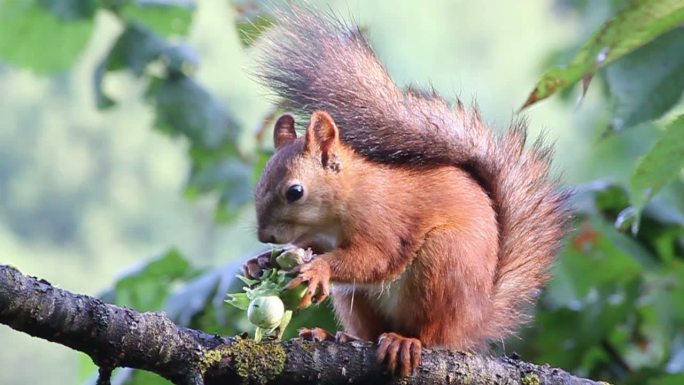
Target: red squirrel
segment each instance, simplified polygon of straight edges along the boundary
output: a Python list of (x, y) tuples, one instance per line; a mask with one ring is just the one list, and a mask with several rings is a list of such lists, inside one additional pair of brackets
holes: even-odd
[[(279, 24), (266, 32), (258, 47), (257, 76), (283, 99), (284, 107), (300, 115), (311, 114), (304, 136), (296, 136), (294, 117), (285, 114), (276, 122), (274, 134), (275, 153), (266, 166), (255, 192), (259, 241), (311, 248), (319, 255), (296, 271), (291, 287), (304, 283), (309, 288), (302, 302), (320, 302), (330, 294), (337, 317), (346, 331), (336, 337), (338, 341), (353, 338), (378, 342), (377, 358), (387, 364), (391, 372), (406, 376), (419, 365), (422, 346), (474, 351), (508, 336), (527, 318), (525, 312), (547, 279), (547, 272), (564, 234), (568, 216), (566, 205), (568, 196), (549, 175), (551, 149), (540, 141), (525, 150), (526, 124), (519, 119), (503, 135), (496, 135), (484, 124), (475, 106), (469, 110), (458, 100), (452, 106), (434, 93), (398, 89), (357, 27), (307, 9), (297, 8), (278, 14)], [(244, 265), (247, 275), (256, 276), (265, 262), (257, 258)], [(329, 333), (315, 329), (302, 331), (303, 336), (318, 339), (333, 338)]]

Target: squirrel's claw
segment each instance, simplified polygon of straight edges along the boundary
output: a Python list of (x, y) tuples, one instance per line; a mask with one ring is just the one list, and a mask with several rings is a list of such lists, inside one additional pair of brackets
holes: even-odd
[(342, 344), (347, 343), (354, 341), (364, 341), (359, 338), (342, 331), (338, 331), (335, 336), (335, 342)]
[(270, 260), (271, 255), (271, 251), (267, 251), (253, 258), (248, 260), (242, 267), (244, 276), (251, 279), (256, 279), (260, 278), (264, 271), (272, 267)]
[(318, 342), (327, 341), (335, 341), (336, 337), (327, 331), (318, 327), (313, 328), (303, 328), (299, 330), (299, 337), (305, 340), (310, 341)]
[(307, 307), (311, 302), (315, 303), (319, 303), (329, 296), (330, 292), (330, 267), (326, 261), (319, 258), (315, 258), (310, 262), (297, 267), (292, 271), (298, 275), (291, 280), (287, 286), (288, 290), (294, 288), (301, 284), (306, 282), (308, 289), (300, 301), (300, 308)]
[(377, 360), (381, 363), (386, 363), (388, 369), (390, 373), (394, 374), (398, 373), (402, 377), (407, 377), (420, 365), (420, 361), (422, 346), (420, 340), (413, 338), (408, 338), (391, 332), (389, 333), (383, 333), (378, 340)]
[(305, 340), (318, 342), (325, 341), (333, 341), (340, 344), (348, 343), (354, 341), (362, 341), (362, 340), (343, 331), (339, 331), (334, 335), (324, 329), (317, 327), (313, 328), (303, 328), (299, 330), (299, 337)]

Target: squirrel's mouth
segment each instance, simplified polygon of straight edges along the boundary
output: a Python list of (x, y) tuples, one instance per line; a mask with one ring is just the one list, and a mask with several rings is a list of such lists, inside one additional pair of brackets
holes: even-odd
[(303, 234), (288, 243), (290, 243), (299, 247), (303, 248), (307, 248), (311, 242), (310, 238), (307, 234)]
[(303, 234), (291, 242), (290, 243), (298, 247), (306, 249), (309, 248), (313, 250), (315, 254), (319, 254), (333, 250), (337, 247), (337, 237), (326, 234)]

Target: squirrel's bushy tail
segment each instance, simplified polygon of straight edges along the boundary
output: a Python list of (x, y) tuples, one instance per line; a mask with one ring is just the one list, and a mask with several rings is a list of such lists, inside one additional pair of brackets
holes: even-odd
[(316, 110), (326, 110), (338, 125), (343, 140), (371, 160), (408, 165), (455, 164), (470, 172), (489, 193), (498, 217), (500, 246), (499, 259), (492, 300), (494, 307), (490, 321), (492, 329), (486, 333), (491, 340), (503, 338), (525, 319), (523, 306), (533, 300), (546, 280), (547, 272), (563, 234), (568, 215), (564, 205), (567, 198), (549, 178), (550, 148), (539, 141), (525, 150), (525, 123), (519, 120), (500, 137), (484, 125), (476, 109), (469, 111), (459, 102), (451, 106), (435, 94), (410, 90), (403, 92), (397, 88), (357, 27), (350, 26), (331, 15), (322, 15), (306, 8), (296, 8), (290, 11), (277, 13), (278, 25), (267, 31), (257, 46), (257, 76), (283, 98), (284, 108), (306, 116)]

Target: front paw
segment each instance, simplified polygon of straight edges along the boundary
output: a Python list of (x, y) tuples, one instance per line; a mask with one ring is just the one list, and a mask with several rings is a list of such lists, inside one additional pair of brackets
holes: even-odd
[(317, 327), (312, 328), (303, 328), (299, 330), (299, 337), (305, 340), (310, 341), (318, 342), (327, 341), (331, 341), (339, 344), (343, 344), (362, 340), (343, 331), (339, 331), (334, 335), (324, 329)]
[(319, 342), (326, 341), (335, 341), (335, 336), (330, 333), (324, 329), (317, 327), (312, 328), (303, 328), (299, 330), (299, 337), (307, 341)]
[(268, 251), (248, 260), (242, 267), (244, 276), (250, 279), (259, 279), (265, 270), (272, 268), (271, 259), (272, 251)]
[(292, 270), (292, 273), (298, 274), (290, 282), (287, 286), (288, 289), (292, 289), (302, 284), (307, 285), (307, 290), (301, 300), (299, 306), (300, 309), (306, 308), (312, 303), (319, 303), (329, 296), (330, 292), (330, 283), (331, 270), (329, 265), (323, 258), (315, 258), (310, 262), (299, 266)]

